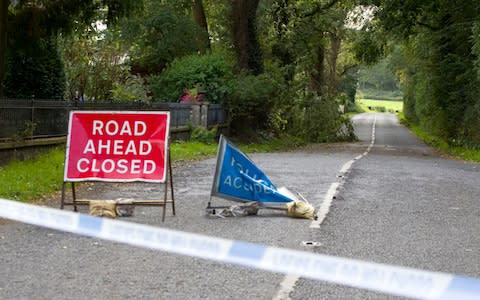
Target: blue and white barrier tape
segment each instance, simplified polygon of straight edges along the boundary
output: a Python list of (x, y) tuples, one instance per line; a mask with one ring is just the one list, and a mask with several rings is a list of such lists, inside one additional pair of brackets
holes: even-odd
[(453, 299), (457, 300), (480, 299), (480, 279), (380, 264), (286, 249), (183, 232), (122, 221), (94, 217), (87, 215), (0, 199), (0, 217), (49, 228), (137, 246), (223, 262), (236, 264), (271, 271), (298, 275), (302, 277), (326, 281), (396, 295), (420, 299)]

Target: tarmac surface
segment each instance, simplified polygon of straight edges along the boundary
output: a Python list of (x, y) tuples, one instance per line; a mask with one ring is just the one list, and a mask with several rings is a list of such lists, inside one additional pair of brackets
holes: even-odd
[[(318, 228), (311, 228), (312, 220), (288, 218), (282, 211), (261, 210), (257, 216), (223, 218), (208, 216), (205, 211), (210, 195), (216, 162), (215, 158), (176, 166), (173, 171), (177, 215), (173, 216), (169, 206), (165, 223), (161, 221), (161, 207), (135, 207), (134, 217), (125, 217), (121, 220), (267, 245), (429, 270), (480, 277), (480, 198), (480, 165), (443, 158), (415, 138), (390, 114), (370, 114), (357, 115), (353, 120), (360, 142), (351, 144), (312, 145), (293, 152), (249, 155), (278, 187), (283, 186), (299, 192), (317, 208), (321, 206), (333, 182), (339, 184), (328, 213)], [(285, 275), (145, 249), (3, 220), (0, 224), (0, 299), (326, 299), (400, 299), (388, 295), (299, 278), (284, 286)], [(83, 184), (79, 191), (78, 198), (99, 199), (132, 198), (140, 199), (162, 197), (162, 185), (134, 183), (122, 184)], [(345, 174), (340, 172), (345, 164), (362, 155), (371, 144), (373, 123), (375, 124), (374, 143), (367, 155), (355, 160)], [(213, 204), (231, 206), (231, 202), (215, 198)], [(316, 247), (305, 247), (304, 241), (316, 241)], [(45, 203), (50, 206), (59, 206), (58, 199)]]

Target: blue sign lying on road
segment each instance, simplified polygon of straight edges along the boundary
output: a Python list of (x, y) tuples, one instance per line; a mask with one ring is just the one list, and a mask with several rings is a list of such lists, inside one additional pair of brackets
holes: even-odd
[(222, 135), (220, 140), (217, 157), (217, 165), (211, 195), (242, 202), (256, 201), (270, 205), (280, 204), (284, 204), (295, 200), (279, 192), (275, 186), (264, 172), (254, 164), (252, 160), (247, 155), (243, 153)]

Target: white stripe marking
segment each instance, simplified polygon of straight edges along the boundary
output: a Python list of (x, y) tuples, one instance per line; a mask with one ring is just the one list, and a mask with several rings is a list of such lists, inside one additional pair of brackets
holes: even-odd
[[(312, 221), (309, 228), (320, 228), (321, 224), (326, 217), (329, 211), (333, 198), (337, 191), (337, 189), (341, 184), (336, 182), (331, 184), (331, 185), (325, 196), (320, 208), (317, 214), (317, 220)], [(286, 275), (280, 285), (280, 288), (276, 295), (272, 298), (275, 300), (288, 300), (290, 299), (289, 295), (294, 288), (297, 282), (300, 278), (300, 276), (292, 275)], [(360, 159), (363, 157), (368, 155), (374, 145), (375, 141), (376, 114), (372, 126), (371, 142), (366, 151), (361, 155), (357, 156), (354, 160), (350, 160), (341, 167), (340, 173), (344, 174), (349, 170), (355, 161)]]
[(340, 171), (340, 173), (344, 173), (348, 172), (348, 171), (351, 167), (354, 162), (354, 160), (351, 160), (349, 161), (343, 165)]
[(318, 211), (317, 216), (317, 220), (313, 220), (310, 225), (310, 228), (320, 228), (320, 224), (323, 222), (327, 215), (329, 211), (333, 198), (337, 191), (338, 186), (339, 187), (340, 183), (336, 182), (331, 184)]
[(290, 299), (289, 293), (293, 290), (292, 288), (296, 283), (299, 278), (299, 276), (295, 275), (291, 275), (287, 274), (284, 278), (280, 285), (280, 288), (278, 292), (272, 299), (273, 300), (283, 300)]
[[(456, 299), (478, 299), (480, 291), (478, 287), (480, 280), (466, 277), (457, 277), (463, 285), (450, 285), (453, 275), (444, 273), (433, 272), (331, 256), (268, 246), (214, 237), (145, 225), (83, 215), (76, 213), (47, 208), (0, 199), (0, 216), (45, 227), (127, 244), (134, 246), (154, 249), (206, 259), (270, 271), (297, 275), (290, 277), (286, 284), (294, 283), (297, 276), (402, 296), (413, 297), (420, 299), (436, 299), (444, 295), (446, 290), (450, 289), (447, 295)], [(285, 295), (291, 293), (284, 289)]]

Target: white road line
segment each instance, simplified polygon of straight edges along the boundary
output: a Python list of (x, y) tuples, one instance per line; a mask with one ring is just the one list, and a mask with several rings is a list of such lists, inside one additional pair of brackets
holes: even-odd
[(329, 211), (334, 195), (335, 195), (340, 184), (339, 182), (336, 182), (331, 184), (329, 190), (328, 190), (320, 207), (317, 214), (317, 220), (313, 220), (310, 225), (310, 228), (320, 228), (320, 224), (323, 222), (327, 215)]
[(278, 292), (272, 299), (275, 300), (281, 300), (290, 299), (289, 295), (296, 283), (299, 278), (299, 276), (295, 275), (289, 275), (287, 274), (284, 278), (284, 279), (280, 285), (280, 288)]
[(340, 173), (343, 173), (341, 174), (348, 172), (352, 165), (355, 161), (356, 160), (351, 160), (349, 161), (343, 165), (340, 171)]
[[(312, 221), (309, 228), (320, 228), (320, 226), (325, 219), (329, 211), (334, 197), (337, 192), (337, 188), (342, 184), (338, 182), (333, 182), (330, 186), (317, 213), (317, 220)], [(297, 275), (286, 275), (283, 280), (280, 284), (280, 287), (277, 293), (272, 299), (275, 300), (287, 300), (291, 299), (289, 295), (293, 290), (297, 282), (301, 277)], [(355, 161), (357, 161), (365, 156), (370, 152), (374, 145), (375, 140), (376, 114), (372, 126), (372, 130), (371, 141), (367, 149), (363, 154), (358, 156), (344, 164), (340, 170), (340, 173), (343, 174), (347, 173), (350, 169)]]

